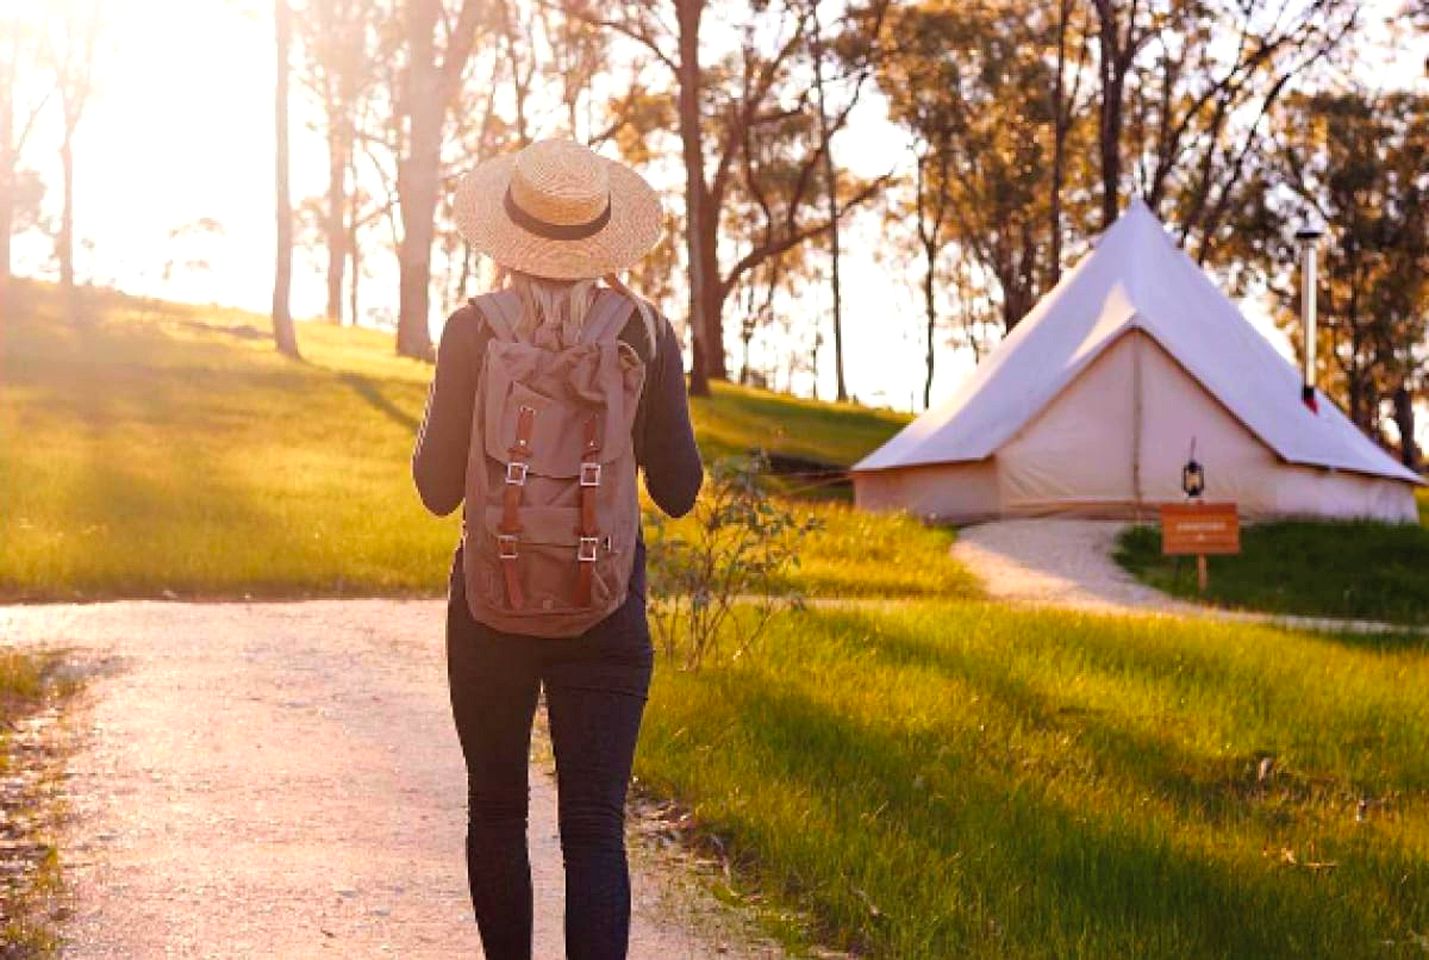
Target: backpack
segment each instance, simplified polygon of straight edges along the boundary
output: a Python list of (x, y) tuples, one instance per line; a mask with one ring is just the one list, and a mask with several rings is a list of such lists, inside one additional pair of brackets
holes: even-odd
[(632, 430), (646, 370), (637, 352), (618, 337), (635, 305), (617, 291), (600, 289), (588, 310), (578, 343), (557, 350), (519, 339), (520, 299), (513, 291), (496, 291), (471, 300), (491, 331), (480, 376), (466, 476), (463, 552), (466, 595), (473, 619), (501, 632), (549, 638), (578, 636), (615, 611), (626, 600), (640, 521)]

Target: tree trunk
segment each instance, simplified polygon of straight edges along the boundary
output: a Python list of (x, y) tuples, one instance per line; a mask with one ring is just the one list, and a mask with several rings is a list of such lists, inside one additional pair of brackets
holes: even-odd
[(289, 53), (291, 41), (291, 13), (287, 0), (275, 0), (275, 16), (277, 55), (277, 68), (275, 90), (275, 120), (276, 228), (277, 250), (272, 309), (273, 332), (276, 348), (283, 354), (296, 358), (299, 354), (290, 308), (293, 229), (289, 179), (288, 109)]
[(754, 332), (752, 328), (746, 327), (742, 332), (741, 340), (742, 352), (742, 360), (740, 374), (738, 382), (746, 386), (751, 383), (750, 352), (752, 337)]
[(1067, 56), (1067, 31), (1073, 0), (1060, 0), (1057, 33), (1057, 65), (1053, 96), (1054, 135), (1049, 204), (1049, 222), (1050, 244), (1048, 257), (1050, 287), (1060, 280), (1062, 249), (1062, 197), (1066, 158), (1066, 141), (1070, 125), (1069, 111), (1065, 101), (1065, 72)]
[(707, 333), (704, 355), (704, 370), (707, 380), (728, 380), (728, 370), (723, 335), (723, 309), (729, 290), (720, 279), (718, 255), (718, 211), (708, 200), (708, 195), (701, 220), (703, 235), (701, 243), (703, 285), (701, 313)]
[(399, 101), (407, 122), (407, 152), (398, 165), (397, 187), (403, 231), (398, 250), (400, 277), (397, 354), (427, 360), (434, 358), (429, 327), (431, 258), (436, 212), (441, 181), (441, 153), (447, 111), (473, 47), (481, 5), (474, 0), (464, 0), (450, 33), (443, 61), (437, 62), (434, 34), (445, 16), (441, 0), (406, 0), (408, 61)]
[(349, 198), (347, 250), (350, 259), (349, 294), (348, 319), (351, 325), (356, 326), (359, 321), (359, 301), (361, 270), (361, 255), (359, 243), (359, 230), (360, 198), (357, 186), (358, 181), (355, 149), (350, 149), (348, 154), (349, 170), (349, 181), (354, 186)]
[(68, 321), (72, 323), (79, 322), (80, 316), (76, 296), (74, 262), (74, 204), (73, 187), (74, 177), (73, 128), (66, 123), (60, 148), (62, 167), (62, 201), (61, 220), (56, 245), (56, 255), (59, 262), (61, 291)]
[[(818, 116), (826, 183), (826, 198), (829, 220), (829, 244), (831, 263), (832, 316), (836, 381), (836, 400), (842, 403), (848, 401), (844, 365), (841, 308), (840, 273), (840, 231), (836, 169), (833, 161), (823, 78), (823, 44), (820, 24), (817, 18), (817, 3), (814, 7), (814, 35), (813, 39), (814, 77), (818, 102)], [(817, 383), (817, 369), (814, 377)]]
[[(1096, 4), (1100, 19), (1099, 42), (1100, 55), (1101, 101), (1099, 107), (1099, 155), (1102, 186), (1102, 210), (1103, 228), (1109, 228), (1118, 217), (1121, 174), (1121, 138), (1122, 134), (1125, 78), (1130, 65), (1123, 62), (1123, 53), (1115, 22), (1115, 12), (1109, 0), (1100, 0)], [(1132, 42), (1132, 29), (1129, 25), (1126, 42)]]
[(1394, 416), (1401, 438), (1400, 454), (1402, 463), (1411, 470), (1419, 470), (1419, 454), (1415, 438), (1415, 414), (1412, 394), (1405, 384), (1400, 384), (1395, 391), (1393, 396)]
[(330, 321), (340, 324), (342, 320), (343, 281), (347, 255), (346, 245), (348, 236), (346, 221), (347, 208), (347, 174), (352, 141), (348, 132), (349, 120), (345, 117), (335, 116), (329, 113), (329, 174), (328, 207), (325, 222), (326, 245), (328, 255), (326, 316)]
[(1005, 282), (1002, 286), (1003, 297), (1002, 295), (1003, 333), (1004, 337), (1012, 332), (1025, 314), (1025, 309), (1020, 288)]
[(357, 233), (355, 228), (351, 230), (349, 239), (350, 273), (348, 284), (348, 322), (353, 326), (358, 326), (360, 313), (360, 294), (361, 258), (360, 251), (357, 245)]
[(1352, 238), (1347, 243), (1349, 249), (1347, 253), (1348, 294), (1344, 309), (1345, 322), (1349, 332), (1350, 356), (1347, 384), (1351, 420), (1368, 436), (1374, 438), (1377, 434), (1377, 412), (1371, 395), (1372, 387), (1370, 374), (1365, 365), (1367, 332), (1361, 322), (1359, 309), (1363, 278), (1360, 268), (1360, 249)]
[(929, 408), (931, 401), (931, 390), (934, 376), (935, 362), (936, 307), (935, 296), (935, 264), (936, 250), (927, 249), (927, 268), (924, 279), (923, 288), (927, 329), (926, 374), (923, 398), (924, 409)]
[(714, 284), (718, 272), (709, 270), (717, 229), (707, 229), (705, 221), (710, 212), (707, 201), (708, 189), (705, 178), (701, 116), (701, 67), (699, 61), (699, 36), (704, 0), (677, 0), (679, 61), (677, 106), (683, 159), (686, 177), (686, 240), (689, 271), (689, 323), (692, 334), (692, 357), (690, 393), (701, 396), (709, 395), (709, 380), (714, 370), (723, 366), (721, 341), (718, 320), (707, 316), (708, 291)]
[[(446, 105), (443, 101), (439, 70), (434, 63), (433, 36), (435, 12), (427, 19), (414, 10), (409, 37), (411, 59), (404, 96), (410, 120), (407, 155), (401, 162), (398, 175), (398, 192), (403, 233), (399, 246), (400, 285), (397, 353), (403, 356), (430, 360), (432, 349), (429, 328), (429, 292), (431, 257), (439, 185), (440, 159)], [(426, 7), (426, 1), (413, 6)]]
[(401, 200), (401, 216), (404, 232), (399, 248), (400, 281), (397, 353), (402, 356), (423, 359), (431, 359), (432, 343), (429, 332), (431, 249), (435, 231), (434, 222), (436, 203), (436, 171), (423, 165), (423, 169), (408, 172), (406, 189)]
[(2, 335), (4, 318), (9, 315), (8, 303), (11, 274), (11, 235), (13, 228), (15, 200), (15, 181), (17, 160), (14, 144), (14, 87), (15, 71), (12, 59), (13, 49), (3, 64), (4, 74), (0, 76), (0, 125), (0, 335)]
[(1119, 216), (1119, 193), (1121, 174), (1120, 144), (1123, 114), (1122, 107), (1122, 78), (1118, 77), (1105, 92), (1100, 115), (1100, 151), (1102, 191), (1102, 214), (1103, 228), (1109, 228)]
[(0, 166), (0, 333), (3, 333), (3, 320), (9, 313), (8, 305), (11, 282), (11, 244), (10, 237), (13, 227), (13, 212), (14, 208), (12, 180), (13, 174), (11, 170)]

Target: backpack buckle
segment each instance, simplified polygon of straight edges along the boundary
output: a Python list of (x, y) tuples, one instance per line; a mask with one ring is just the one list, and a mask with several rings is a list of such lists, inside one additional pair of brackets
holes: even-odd
[(579, 562), (592, 563), (598, 559), (598, 550), (600, 538), (592, 536), (581, 536), (579, 541), (577, 558)]
[(506, 464), (506, 470), (505, 483), (511, 485), (524, 486), (525, 484), (529, 467), (527, 463), (523, 461), (511, 461)]
[(500, 534), (496, 537), (498, 545), (498, 558), (505, 560), (517, 559), (517, 537), (513, 534)]
[(598, 462), (582, 462), (580, 466), (579, 487), (596, 487), (600, 485), (602, 470), (602, 464)]

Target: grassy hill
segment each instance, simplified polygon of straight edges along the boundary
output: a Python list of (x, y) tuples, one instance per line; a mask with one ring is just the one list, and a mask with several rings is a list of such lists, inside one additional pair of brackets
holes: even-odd
[(909, 415), (883, 410), (875, 410), (851, 404), (836, 404), (791, 397), (731, 384), (715, 383), (712, 397), (692, 399), (691, 407), (701, 448), (707, 458), (763, 447), (787, 456), (847, 467), (877, 447), (910, 421)]
[[(412, 486), (408, 465), (432, 367), (392, 355), (390, 334), (315, 323), (299, 324), (304, 361), (296, 364), (273, 353), (263, 317), (233, 310), (172, 304), (95, 291), (93, 324), (75, 328), (62, 323), (54, 291), (44, 284), (21, 284), (0, 352), (0, 487), (6, 494), (0, 517), (0, 596), (27, 600), (129, 596), (285, 596), (441, 593), (458, 530), (456, 517), (436, 521), (424, 512)], [(698, 438), (708, 457), (763, 446), (790, 456), (845, 465), (886, 439), (906, 418), (851, 406), (824, 405), (718, 384), (714, 396), (693, 403)], [(814, 592), (937, 592), (967, 588), (967, 576), (945, 556), (952, 535), (905, 520), (875, 521), (834, 505), (810, 505), (826, 522), (817, 559), (804, 567), (802, 585)]]

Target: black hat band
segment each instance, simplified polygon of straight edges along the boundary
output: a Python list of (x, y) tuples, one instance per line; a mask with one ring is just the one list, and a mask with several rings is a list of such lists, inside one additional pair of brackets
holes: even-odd
[(546, 239), (557, 240), (579, 240), (588, 238), (598, 233), (609, 223), (611, 216), (611, 202), (608, 194), (606, 204), (602, 212), (594, 219), (585, 223), (571, 224), (556, 224), (537, 218), (521, 208), (515, 199), (508, 184), (504, 197), (504, 208), (509, 218), (518, 226), (530, 233)]

